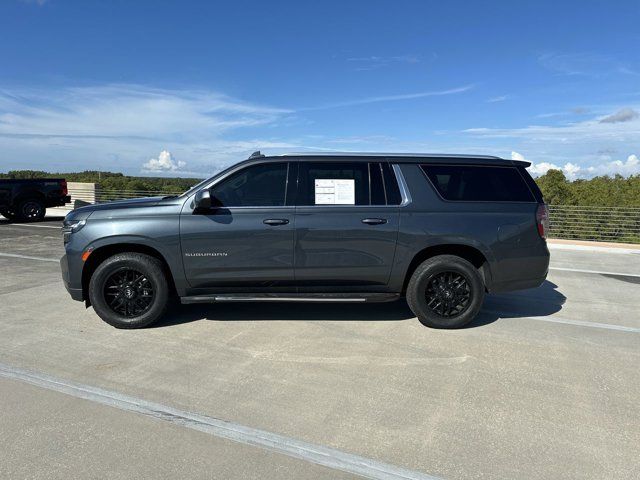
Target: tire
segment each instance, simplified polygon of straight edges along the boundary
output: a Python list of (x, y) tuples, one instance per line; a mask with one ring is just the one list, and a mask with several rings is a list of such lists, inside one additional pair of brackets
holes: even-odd
[(439, 255), (426, 260), (416, 268), (408, 284), (406, 295), (407, 302), (410, 308), (422, 324), (428, 327), (446, 329), (460, 328), (474, 319), (482, 307), (485, 291), (484, 283), (479, 271), (468, 261), (460, 257), (452, 255)]
[(11, 221), (15, 220), (15, 214), (12, 210), (2, 208), (4, 209), (0, 209), (0, 215)]
[(23, 222), (28, 222), (41, 221), (44, 217), (46, 212), (46, 208), (43, 202), (37, 198), (28, 198), (19, 201), (16, 208), (16, 220)]
[(104, 260), (96, 269), (89, 282), (89, 299), (98, 316), (107, 323), (117, 328), (130, 329), (147, 327), (161, 318), (166, 311), (169, 301), (170, 289), (161, 261), (151, 256), (139, 253), (130, 252), (117, 254)]

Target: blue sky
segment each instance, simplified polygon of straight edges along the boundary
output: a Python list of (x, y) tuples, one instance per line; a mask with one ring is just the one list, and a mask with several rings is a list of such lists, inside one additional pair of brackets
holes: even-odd
[(25, 168), (58, 171), (97, 169), (136, 174), (205, 176), (260, 149), (270, 153), (307, 150), (394, 151), (491, 154), (533, 161), (535, 174), (557, 165), (573, 178), (609, 173), (640, 174), (640, 2), (553, 1), (519, 2), (406, 1), (234, 2), (177, 1), (3, 0), (0, 4), (0, 171)]

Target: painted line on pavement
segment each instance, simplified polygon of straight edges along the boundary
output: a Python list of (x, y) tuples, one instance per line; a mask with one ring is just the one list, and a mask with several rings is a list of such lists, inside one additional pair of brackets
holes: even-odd
[(5, 225), (9, 227), (27, 227), (46, 228), (57, 229), (59, 230), (63, 227), (61, 226), (42, 225), (30, 224), (6, 223), (1, 225)]
[(87, 385), (72, 382), (44, 374), (31, 372), (0, 363), (0, 376), (21, 381), (44, 388), (126, 411), (133, 412), (233, 441), (261, 448), (334, 469), (376, 480), (438, 480), (436, 477), (343, 452), (339, 450), (306, 442), (274, 433), (198, 414), (187, 412), (168, 406), (146, 401), (142, 399)]
[(571, 272), (591, 274), (608, 275), (622, 276), (631, 277), (639, 277), (640, 279), (640, 274), (627, 273), (604, 271), (592, 270), (584, 269), (580, 269), (560, 267), (549, 267), (549, 270), (558, 271), (566, 271)]
[(556, 244), (548, 242), (547, 245), (548, 249), (563, 250), (583, 251), (596, 252), (608, 253), (627, 254), (640, 254), (640, 248), (637, 249), (631, 248), (598, 246), (570, 244)]
[(624, 332), (627, 333), (640, 333), (640, 328), (612, 324), (575, 320), (558, 317), (548, 316), (525, 316), (515, 313), (503, 312), (491, 310), (482, 310), (481, 312), (496, 315), (505, 320), (516, 318), (528, 319), (538, 321), (542, 321), (552, 323), (564, 324), (591, 328), (604, 329)]
[(40, 261), (51, 262), (59, 263), (60, 259), (56, 259), (41, 257), (24, 255), (16, 254), (4, 253), (0, 253), (0, 257), (18, 258), (25, 259)]

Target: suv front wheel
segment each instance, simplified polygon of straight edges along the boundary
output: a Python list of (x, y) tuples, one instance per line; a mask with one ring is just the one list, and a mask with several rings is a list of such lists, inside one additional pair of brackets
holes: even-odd
[(418, 318), (421, 323), (432, 328), (443, 328), (447, 329), (460, 328), (475, 318), (482, 306), (485, 291), (484, 283), (479, 271), (468, 261), (460, 257), (452, 255), (439, 255), (426, 260), (416, 268), (410, 280), (407, 288), (406, 297), (409, 307)]
[(146, 327), (157, 321), (165, 312), (168, 305), (169, 293), (169, 287), (162, 263), (157, 258), (144, 254), (131, 252), (117, 254), (104, 260), (96, 269), (91, 277), (89, 285), (89, 299), (96, 313), (106, 322), (117, 328), (129, 329)]

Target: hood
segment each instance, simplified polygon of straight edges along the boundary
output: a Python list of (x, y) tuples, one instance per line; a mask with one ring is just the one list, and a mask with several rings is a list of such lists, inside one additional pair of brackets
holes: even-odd
[(87, 219), (94, 212), (103, 212), (108, 215), (115, 214), (119, 211), (126, 215), (127, 211), (131, 209), (138, 209), (163, 205), (172, 205), (177, 203), (178, 198), (150, 197), (139, 198), (123, 200), (119, 200), (102, 203), (83, 206), (75, 209), (66, 216), (66, 221)]

